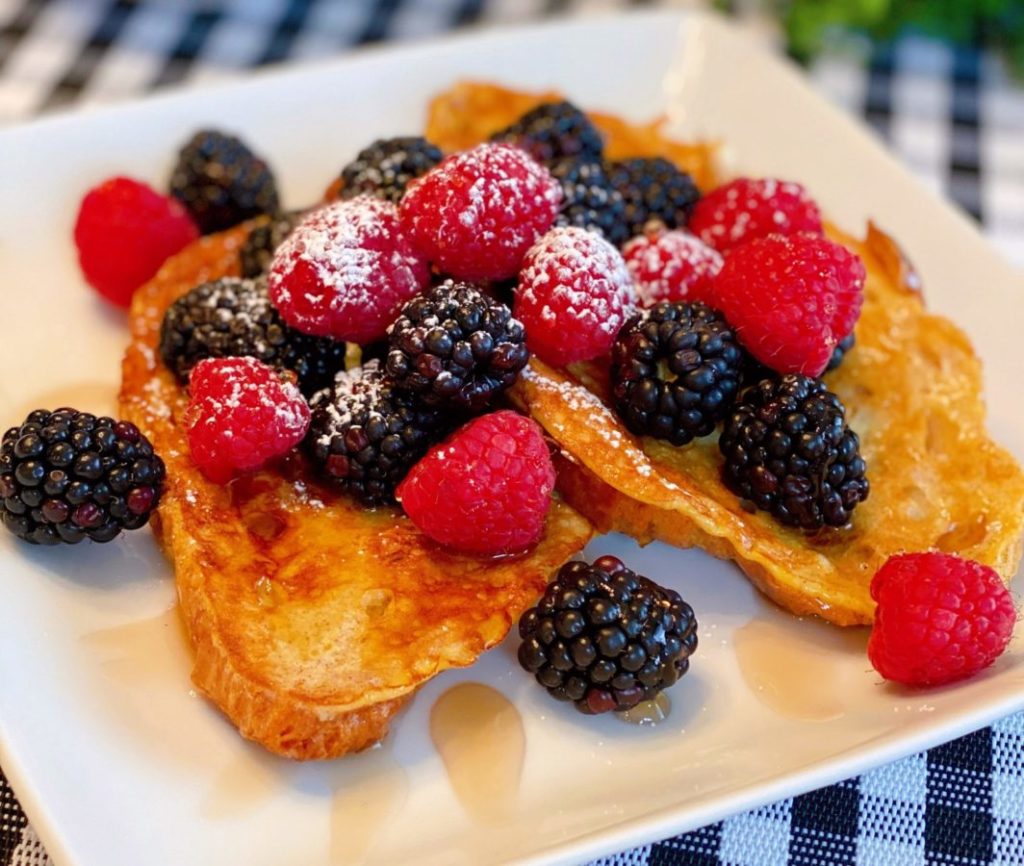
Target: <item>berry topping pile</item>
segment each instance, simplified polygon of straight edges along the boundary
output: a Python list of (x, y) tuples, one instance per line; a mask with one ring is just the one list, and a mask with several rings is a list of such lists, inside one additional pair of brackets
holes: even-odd
[(740, 178), (717, 188), (706, 194), (694, 208), (688, 227), (707, 244), (723, 253), (749, 241), (773, 234), (789, 235), (799, 233), (822, 234), (823, 228), (820, 212), (817, 205), (800, 184), (772, 179), (758, 179)]
[(278, 371), (250, 357), (203, 359), (192, 369), (190, 380), (190, 399), (184, 418), (192, 458), (207, 478), (216, 483), (227, 483), (236, 473), (257, 469), (272, 458), (284, 455), (304, 439), (310, 420), (310, 409), (298, 388), (282, 378)]
[(804, 234), (791, 236), (772, 235), (743, 244), (729, 253), (714, 285), (713, 303), (725, 314), (745, 347), (756, 359), (777, 372), (818, 376), (825, 370), (838, 344), (851, 333), (859, 315), (863, 297), (865, 270), (859, 256), (827, 238)]
[(270, 298), (288, 324), (306, 333), (364, 344), (382, 338), (403, 304), (429, 284), (429, 264), (403, 231), (394, 205), (380, 199), (364, 196), (332, 204), (313, 212), (294, 231), (275, 254), (268, 277)]
[(635, 317), (619, 333), (612, 351), (611, 383), (615, 407), (628, 428), (637, 435), (648, 435), (680, 445), (710, 434), (731, 409), (739, 384), (745, 358), (733, 332), (720, 313), (700, 303), (675, 302), (658, 304)]
[(821, 381), (799, 375), (787, 375), (777, 379), (764, 379), (742, 391), (718, 441), (725, 460), (722, 480), (738, 496), (769, 512), (783, 524), (814, 530), (826, 525), (840, 527), (849, 523), (853, 509), (869, 495), (866, 465), (859, 452), (859, 438), (845, 423), (845, 406)]
[(617, 333), (634, 306), (635, 296), (629, 273), (619, 252), (598, 234), (574, 227), (552, 229), (531, 248), (525, 257), (515, 295), (514, 312), (527, 328), (529, 350), (546, 362), (560, 366), (604, 355), (609, 351)]
[(603, 153), (603, 141), (600, 134), (586, 114), (569, 101), (542, 104), (526, 113), (514, 124), (494, 134), (491, 140), (512, 143), (523, 149), (539, 162), (549, 164), (567, 158), (601, 161)]
[(474, 419), (427, 453), (412, 469), (397, 489), (397, 497), (412, 522), (431, 539), (460, 551), (494, 555), (521, 552), (540, 539), (555, 482), (555, 470), (540, 428), (535, 421), (505, 409)]
[(74, 229), (74, 237), (81, 269), (86, 279), (104, 298), (121, 307), (127, 307), (136, 289), (155, 275), (165, 260), (198, 238), (197, 226), (179, 202), (155, 191), (145, 184), (128, 178), (116, 177), (103, 183), (91, 190), (82, 200)]
[(413, 299), (390, 328), (386, 370), (398, 386), (419, 395), (426, 404), (480, 412), (500, 393), (512, 385), (528, 359), (525, 331), (521, 322), (513, 317), (508, 307), (490, 298), (472, 284), (448, 281), (424, 295)]
[(1012, 595), (993, 568), (948, 553), (927, 552), (891, 556), (874, 576), (871, 586), (872, 597), (877, 603), (876, 617), (868, 645), (868, 654), (874, 668), (887, 679), (914, 686), (932, 686), (946, 684), (975, 674), (989, 666), (1008, 646), (1017, 617)]
[(591, 564), (573, 560), (562, 567), (536, 606), (523, 615), (518, 626), (522, 641), (518, 653), (519, 661), (556, 700), (570, 701), (585, 715), (627, 710), (676, 683), (688, 670), (690, 657), (697, 649), (697, 620), (691, 607), (675, 592), (631, 571), (617, 557), (603, 556)]
[(276, 213), (279, 208), (278, 194), (274, 175), (264, 160), (257, 156), (237, 137), (214, 130), (203, 130), (195, 134), (181, 149), (169, 183), (171, 194), (180, 201), (190, 213), (203, 234), (217, 232), (259, 215)]
[(400, 137), (377, 140), (360, 152), (355, 159), (344, 167), (341, 174), (340, 194), (343, 200), (366, 194), (384, 199), (398, 205), (410, 181), (422, 175), (439, 163), (444, 158), (440, 150), (421, 137)]
[(273, 367), (294, 372), (304, 393), (311, 394), (330, 385), (336, 372), (345, 365), (346, 343), (303, 333), (286, 325), (268, 297), (266, 281), (227, 277), (201, 285), (184, 295), (168, 308), (161, 325), (159, 349), (162, 360), (183, 382), (187, 382), (191, 370), (201, 359), (237, 356), (249, 356)]
[(137, 529), (146, 524), (162, 493), (165, 471), (164, 463), (135, 425), (65, 408), (54, 411), (38, 410), (31, 413), (20, 426), (5, 431), (0, 448), (0, 520), (15, 536), (36, 544), (78, 543), (86, 538), (99, 542), (109, 542), (124, 529)]
[(611, 179), (614, 187), (623, 197), (625, 204), (625, 218), (628, 236), (641, 234), (650, 221), (657, 221), (669, 228), (685, 227), (700, 194), (692, 178), (666, 159), (657, 157), (632, 159), (611, 164)]
[(276, 216), (268, 217), (252, 228), (240, 250), (240, 257), (242, 276), (252, 278), (264, 275), (269, 269), (275, 252), (307, 215), (305, 211), (293, 211)]
[(306, 441), (307, 452), (324, 477), (368, 506), (394, 502), (394, 488), (432, 444), (452, 430), (451, 414), (425, 405), (414, 395), (397, 388), (382, 372), (376, 360), (338, 375), (332, 387), (319, 393), (312, 401), (312, 417)]
[(695, 236), (684, 231), (656, 229), (633, 238), (624, 247), (622, 252), (642, 306), (649, 306), (665, 301), (700, 301), (711, 302), (715, 278), (721, 269), (723, 262), (722, 256)]
[(411, 184), (400, 204), (402, 224), (412, 239), (442, 273), (464, 279), (505, 279), (515, 275), (529, 247), (553, 225), (561, 203), (561, 187), (546, 169), (516, 147), (504, 144), (486, 144), (448, 157), (438, 166)]

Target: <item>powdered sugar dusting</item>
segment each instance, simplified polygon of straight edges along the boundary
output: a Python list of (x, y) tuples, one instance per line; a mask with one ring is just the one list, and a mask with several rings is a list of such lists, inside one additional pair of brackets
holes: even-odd
[(521, 150), (510, 145), (489, 143), (451, 156), (410, 186), (401, 204), (403, 222), (432, 260), (448, 273), (465, 279), (504, 278), (514, 275), (527, 249), (554, 222), (562, 197), (561, 186), (546, 169)]
[(650, 235), (641, 235), (629, 241), (623, 249), (626, 264), (635, 284), (641, 303), (646, 306), (665, 301), (698, 300), (712, 303), (713, 281), (723, 265), (722, 255), (695, 236), (682, 230), (673, 230)]
[(287, 322), (302, 331), (363, 344), (379, 338), (405, 302), (424, 288), (429, 281), (429, 265), (421, 253), (408, 241), (399, 224), (397, 208), (392, 203), (365, 195), (334, 203), (309, 215), (276, 252), (268, 276), (270, 298)]
[(609, 242), (595, 233), (576, 227), (559, 227), (548, 232), (530, 250), (525, 259), (516, 294), (515, 311), (526, 324), (529, 345), (542, 358), (559, 365), (595, 357), (608, 351), (614, 338), (635, 305), (636, 297), (631, 277), (622, 256)]

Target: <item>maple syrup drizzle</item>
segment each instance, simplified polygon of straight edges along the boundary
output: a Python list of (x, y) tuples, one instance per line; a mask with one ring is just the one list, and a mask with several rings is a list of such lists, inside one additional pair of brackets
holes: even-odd
[(855, 652), (863, 656), (865, 635), (858, 629), (839, 629), (826, 623), (794, 618), (779, 623), (773, 619), (752, 619), (735, 632), (734, 645), (741, 673), (748, 686), (761, 702), (783, 716), (804, 721), (827, 721), (845, 716), (849, 694), (848, 671), (844, 657)]
[(430, 720), (431, 737), (441, 757), (454, 793), (468, 816), (479, 823), (495, 824), (509, 813), (518, 795), (525, 754), (525, 732), (521, 716), (515, 706), (497, 690), (479, 683), (464, 683), (451, 688), (440, 696), (431, 709)]
[(638, 726), (656, 726), (667, 719), (671, 711), (671, 700), (666, 692), (660, 692), (655, 698), (640, 703), (628, 710), (615, 714), (621, 721)]
[(218, 773), (201, 806), (202, 814), (213, 821), (235, 817), (255, 810), (270, 800), (282, 785), (280, 768), (271, 763), (276, 759), (268, 755), (256, 755), (253, 749), (246, 748), (235, 755)]
[(344, 758), (333, 784), (334, 791), (331, 804), (330, 863), (338, 866), (357, 863), (363, 860), (389, 818), (404, 805), (410, 786), (408, 776), (392, 755), (388, 740), (383, 745), (367, 752)]
[(157, 616), (145, 618), (122, 625), (88, 633), (81, 638), (83, 644), (101, 651), (105, 657), (101, 663), (102, 669), (107, 676), (127, 686), (133, 686), (172, 676), (187, 684), (191, 663), (189, 657), (189, 641), (177, 604)]

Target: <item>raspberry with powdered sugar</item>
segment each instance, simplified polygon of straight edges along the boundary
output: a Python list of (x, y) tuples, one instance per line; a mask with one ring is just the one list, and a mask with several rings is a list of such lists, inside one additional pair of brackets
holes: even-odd
[(548, 232), (526, 254), (515, 295), (514, 313), (526, 327), (528, 348), (542, 360), (558, 366), (594, 358), (607, 353), (636, 300), (631, 278), (621, 254), (608, 242), (598, 235), (576, 227), (559, 227)]
[(435, 266), (446, 274), (467, 280), (505, 279), (516, 275), (528, 248), (554, 224), (562, 198), (561, 186), (546, 169), (521, 150), (507, 144), (485, 144), (448, 157), (441, 164), (410, 184), (400, 204), (402, 226)]
[(623, 249), (623, 256), (636, 288), (641, 305), (647, 307), (663, 301), (702, 301), (714, 306), (712, 289), (714, 278), (722, 268), (723, 260), (722, 255), (688, 232), (677, 230), (659, 230), (638, 236), (629, 241)]
[(429, 263), (401, 228), (396, 207), (389, 202), (364, 196), (326, 206), (306, 218), (276, 252), (268, 276), (269, 298), (289, 325), (306, 333), (364, 344), (381, 338), (404, 304), (428, 285), (430, 277)]
[(689, 230), (710, 246), (723, 253), (746, 242), (772, 234), (788, 235), (805, 232), (820, 235), (824, 232), (819, 207), (803, 186), (797, 183), (769, 178), (760, 179), (740, 178), (708, 192), (697, 204), (688, 223)]

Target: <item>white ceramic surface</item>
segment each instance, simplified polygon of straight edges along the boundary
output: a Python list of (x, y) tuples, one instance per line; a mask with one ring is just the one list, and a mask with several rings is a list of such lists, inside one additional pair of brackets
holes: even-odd
[[(162, 866), (236, 864), (575, 862), (719, 819), (726, 814), (819, 786), (968, 731), (1024, 705), (1024, 647), (1021, 640), (987, 675), (953, 688), (916, 694), (881, 684), (863, 656), (864, 637), (790, 619), (760, 598), (736, 570), (699, 553), (653, 545), (642, 551), (623, 538), (599, 539), (591, 551), (624, 553), (635, 568), (679, 589), (700, 614), (702, 644), (691, 673), (672, 691), (673, 713), (657, 728), (630, 727), (613, 718), (585, 718), (552, 701), (517, 668), (511, 640), (469, 669), (444, 674), (426, 686), (396, 721), (386, 749), (334, 763), (290, 765), (249, 745), (189, 687), (187, 654), (172, 619), (159, 616), (173, 604), (173, 578), (146, 531), (105, 546), (37, 550), (0, 535), (0, 760), (58, 866)], [(165, 96), (109, 110), (59, 117), (0, 133), (3, 204), (0, 214), (0, 417), (11, 424), (31, 407), (69, 402), (99, 411), (112, 409), (125, 337), (123, 317), (102, 305), (79, 279), (70, 238), (77, 203), (86, 187), (115, 172), (163, 182), (176, 145), (197, 127), (214, 124), (239, 131), (276, 165), (290, 206), (314, 200), (346, 159), (372, 137), (418, 130), (430, 95), (462, 77), (489, 78), (526, 88), (557, 87), (585, 106), (616, 111), (637, 121), (665, 111), (679, 134), (721, 137), (734, 170), (782, 175), (805, 182), (836, 222), (859, 232), (870, 215), (901, 241), (923, 275), (929, 306), (957, 318), (982, 349), (993, 432), (1020, 457), (1024, 457), (1024, 418), (1016, 379), (1024, 285), (963, 218), (916, 183), (871, 137), (815, 96), (797, 74), (713, 18), (656, 13), (479, 34), (279, 73), (255, 75), (240, 84)], [(515, 804), (491, 825), (470, 820), (457, 801), (428, 734), (429, 710), (440, 693), (463, 680), (489, 683), (511, 699), (522, 715), (528, 748)], [(794, 656), (793, 678), (810, 671), (823, 682), (823, 705), (794, 714), (773, 708), (794, 701), (748, 685), (736, 649), (750, 635)], [(741, 631), (754, 618), (766, 625)]]

